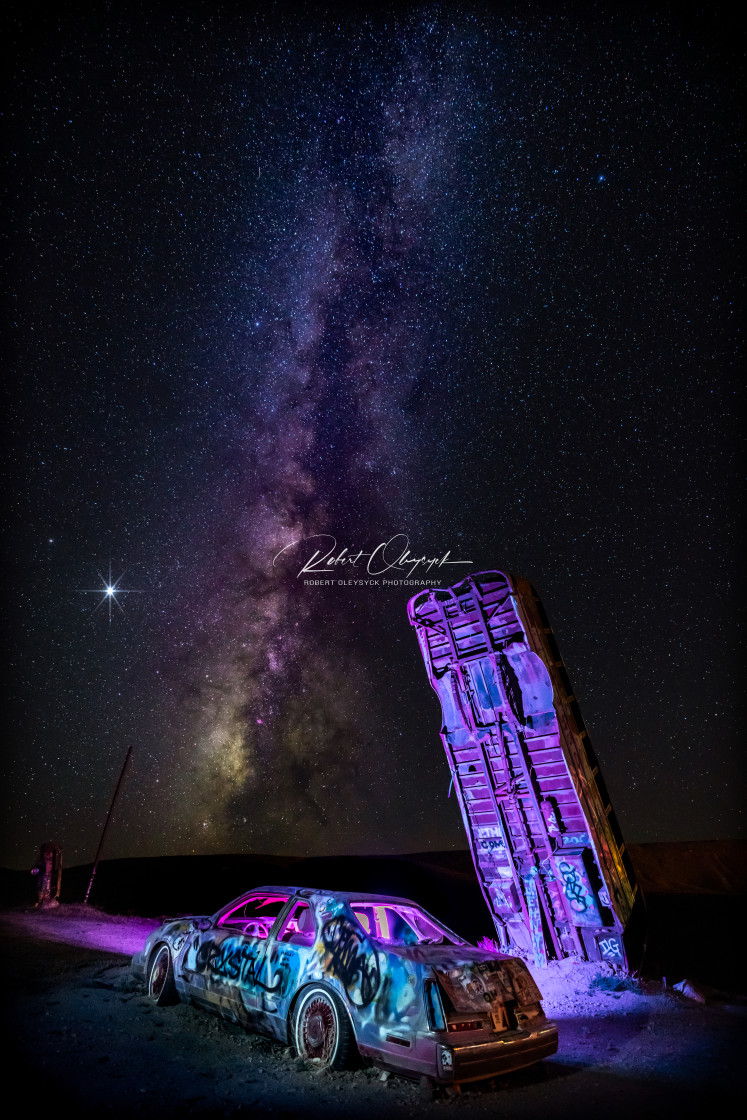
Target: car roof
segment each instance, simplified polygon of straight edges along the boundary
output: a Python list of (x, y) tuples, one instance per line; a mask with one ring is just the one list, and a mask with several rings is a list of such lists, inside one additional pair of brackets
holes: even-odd
[(285, 885), (280, 886), (272, 885), (265, 885), (250, 889), (244, 893), (266, 892), (286, 894), (306, 898), (316, 895), (323, 895), (344, 902), (352, 902), (382, 904), (393, 903), (423, 909), (419, 904), (410, 899), (387, 895), (364, 892), (347, 892), (315, 887), (301, 887)]

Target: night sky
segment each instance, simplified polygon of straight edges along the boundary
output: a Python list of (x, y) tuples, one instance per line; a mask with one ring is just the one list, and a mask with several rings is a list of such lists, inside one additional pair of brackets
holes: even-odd
[[(84, 15), (17, 4), (5, 24), (14, 63), (8, 98), (12, 356), (7, 437), (8, 743), (0, 865), (30, 867), (42, 840), (61, 843), (68, 864), (90, 861), (126, 748), (136, 748), (106, 850), (110, 857), (200, 852), (391, 853), (467, 846), (439, 737), (440, 713), (405, 612), (415, 587), (305, 586), (295, 562), (308, 544), (272, 559), (287, 544), (324, 533), (356, 553), (404, 532), (414, 554), (472, 561), (431, 576), (447, 580), (494, 567), (531, 578), (554, 626), (625, 836), (631, 842), (740, 836), (737, 457), (736, 390), (739, 76), (725, 8), (548, 6), (371, 8), (371, 16), (282, 5), (91, 5)], [(87, 590), (105, 585), (110, 563), (120, 605)]]

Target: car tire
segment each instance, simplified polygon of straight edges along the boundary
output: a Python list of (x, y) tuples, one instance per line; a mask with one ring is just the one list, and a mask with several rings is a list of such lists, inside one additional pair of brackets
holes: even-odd
[(314, 986), (303, 990), (294, 1008), (292, 1020), (292, 1040), (299, 1058), (318, 1060), (322, 1066), (337, 1070), (347, 1068), (352, 1065), (357, 1054), (354, 1032), (347, 1012), (340, 998), (330, 989), (320, 986)]
[(179, 999), (175, 984), (173, 964), (170, 951), (168, 945), (163, 944), (154, 951), (151, 957), (148, 971), (147, 984), (147, 995), (156, 1005), (163, 1006), (178, 1003)]

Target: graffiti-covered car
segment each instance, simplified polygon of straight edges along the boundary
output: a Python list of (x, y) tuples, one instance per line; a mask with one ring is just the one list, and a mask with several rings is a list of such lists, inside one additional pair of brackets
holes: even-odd
[(142, 952), (133, 957), (132, 972), (147, 985), (148, 996), (159, 1005), (180, 1000), (203, 1007), (245, 1027), (294, 1046), (299, 1055), (339, 1070), (352, 1062), (358, 1053), (384, 1069), (445, 1084), (486, 1078), (533, 1064), (557, 1051), (557, 1028), (543, 1013), (540, 994), (524, 962), (516, 958), (475, 948), (408, 899), (290, 887), (261, 887), (240, 896), (212, 916), (169, 919), (150, 935)]

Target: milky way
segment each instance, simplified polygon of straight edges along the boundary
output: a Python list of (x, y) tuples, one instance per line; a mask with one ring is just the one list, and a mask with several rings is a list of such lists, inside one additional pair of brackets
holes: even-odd
[[(18, 362), (12, 401), (9, 544), (12, 703), (5, 862), (26, 866), (42, 839), (57, 839), (72, 863), (90, 858), (118, 768), (130, 742), (136, 749), (110, 845), (114, 855), (201, 851), (364, 852), (459, 847), (464, 841), (438, 736), (439, 713), (405, 617), (408, 588), (307, 587), (285, 546), (325, 532), (350, 549), (366, 549), (404, 532), (418, 554), (452, 556), (530, 576), (545, 598), (626, 837), (633, 840), (737, 835), (739, 827), (733, 633), (736, 561), (734, 388), (736, 271), (735, 67), (726, 26), (696, 14), (580, 18), (570, 10), (452, 13), (431, 9), (362, 18), (195, 6), (190, 12), (11, 17), (8, 31), (17, 62), (10, 105), (11, 197)], [(138, 592), (109, 620), (80, 593), (111, 560)]]
[(375, 681), (356, 637), (370, 629), (374, 600), (356, 611), (346, 596), (304, 592), (284, 564), (274, 569), (269, 563), (281, 550), (334, 528), (336, 534), (364, 534), (364, 545), (377, 530), (411, 524), (420, 489), (418, 478), (425, 465), (423, 419), (408, 420), (407, 409), (419, 379), (427, 376), (438, 333), (429, 322), (438, 309), (429, 219), (443, 217), (460, 148), (454, 120), (469, 98), (443, 60), (443, 46), (418, 35), (364, 91), (362, 66), (349, 56), (332, 105), (323, 101), (317, 112), (332, 128), (313, 132), (306, 161), (293, 185), (292, 231), (273, 280), (282, 314), (250, 373), (252, 418), (248, 426), (246, 484), (231, 500), (236, 506), (232, 546), (221, 560), (218, 591), (199, 620), (206, 639), (197, 657), (209, 667), (199, 687), (195, 761), (189, 778), (204, 795), (194, 805), (194, 828), (208, 831), (211, 843), (231, 844), (239, 824), (255, 844), (270, 846), (286, 832), (297, 845), (318, 845), (320, 833), (331, 829), (337, 845), (353, 844), (374, 771), (387, 766), (386, 748), (377, 735), (387, 705), (375, 697)]

